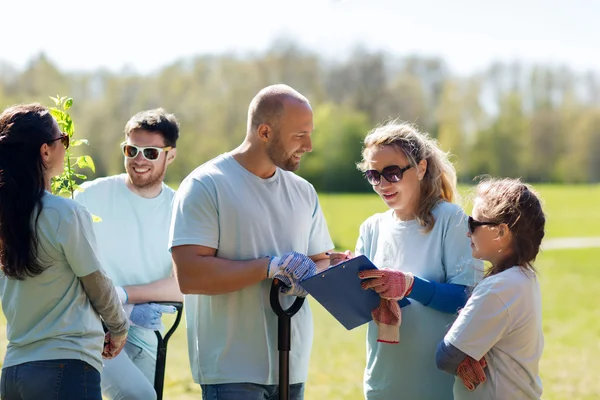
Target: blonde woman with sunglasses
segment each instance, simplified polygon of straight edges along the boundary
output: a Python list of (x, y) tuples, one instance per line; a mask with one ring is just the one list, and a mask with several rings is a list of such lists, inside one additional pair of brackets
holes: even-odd
[(120, 146), (124, 159), (126, 173), (97, 179), (82, 185), (84, 191), (77, 193), (76, 200), (83, 204), (95, 215), (103, 220), (94, 225), (107, 272), (114, 281), (121, 299), (132, 323), (124, 351), (115, 359), (107, 361), (102, 376), (102, 387), (104, 395), (112, 400), (152, 400), (157, 396), (153, 386), (156, 364), (157, 339), (154, 331), (162, 328), (161, 315), (175, 311), (172, 307), (151, 303), (159, 301), (182, 301), (182, 296), (172, 272), (171, 255), (167, 249), (169, 229), (171, 218), (171, 204), (175, 192), (163, 182), (167, 168), (176, 158), (176, 145), (179, 135), (179, 126), (175, 116), (162, 109), (141, 111), (130, 118), (125, 127), (125, 140)]
[(469, 236), (473, 256), (489, 262), (491, 266), (486, 272), (485, 277), (475, 288), (467, 303), (443, 340), (439, 343), (436, 356), (438, 368), (457, 376), (454, 386), (454, 398), (458, 400), (481, 399), (541, 399), (542, 385), (539, 373), (539, 364), (543, 351), (542, 310), (540, 286), (533, 263), (539, 252), (545, 229), (545, 217), (539, 198), (532, 188), (516, 179), (487, 179), (478, 184), (473, 210), (473, 217), (469, 217)]
[[(72, 200), (51, 194), (51, 179), (63, 173), (65, 150), (69, 144), (69, 137), (60, 131), (57, 123), (47, 109), (36, 103), (7, 108), (0, 115), (0, 269), (0, 296), (3, 312), (6, 318), (8, 346), (2, 368), (0, 399), (38, 400), (52, 398), (101, 400), (100, 375), (103, 365), (102, 357), (109, 358), (117, 356), (123, 347), (127, 335), (128, 323), (116, 292), (110, 280), (103, 272), (92, 226), (92, 217), (86, 209)], [(101, 317), (108, 329), (108, 335), (104, 334)]]
[[(369, 323), (367, 333), (367, 362), (364, 378), (365, 397), (370, 400), (406, 399), (411, 400), (451, 400), (453, 379), (437, 369), (435, 363), (435, 348), (468, 298), (468, 290), (480, 280), (483, 268), (480, 262), (472, 258), (467, 237), (467, 218), (459, 206), (452, 203), (456, 198), (456, 175), (453, 167), (434, 141), (411, 125), (394, 121), (373, 129), (366, 137), (359, 168), (390, 210), (373, 215), (361, 225), (355, 253), (367, 256), (380, 270), (364, 271), (359, 274), (364, 289), (377, 291), (381, 298), (380, 305), (373, 312), (374, 321)], [(398, 301), (405, 298), (411, 303), (400, 309)]]

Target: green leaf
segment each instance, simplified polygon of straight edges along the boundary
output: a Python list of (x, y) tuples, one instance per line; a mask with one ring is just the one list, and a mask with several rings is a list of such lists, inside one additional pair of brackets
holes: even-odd
[(88, 177), (87, 176), (82, 174), (74, 173), (73, 175), (78, 178), (84, 180)]
[(95, 222), (100, 222), (103, 220), (100, 217), (93, 214), (91, 214), (92, 216), (92, 221)]
[(90, 168), (95, 174), (95, 165), (91, 157), (92, 156), (85, 155), (77, 158), (77, 165), (81, 168)]
[(70, 137), (72, 137), (74, 132), (74, 124), (70, 116), (66, 113), (65, 114), (65, 120), (64, 118), (65, 125), (65, 129), (64, 127), (65, 132), (69, 134)]
[(57, 105), (58, 107), (59, 101), (58, 97), (59, 96), (55, 97), (50, 96), (50, 100), (51, 98), (54, 102), (56, 106)]
[(67, 110), (72, 107), (73, 103), (73, 99), (72, 98), (69, 98), (65, 101), (64, 105), (64, 109)]
[(50, 108), (49, 110), (52, 116), (56, 119), (60, 126), (60, 122), (64, 120), (65, 114), (62, 110), (55, 108)]
[(70, 144), (71, 147), (76, 147), (82, 145), (82, 144), (89, 145), (89, 141), (86, 139), (76, 139), (70, 142)]

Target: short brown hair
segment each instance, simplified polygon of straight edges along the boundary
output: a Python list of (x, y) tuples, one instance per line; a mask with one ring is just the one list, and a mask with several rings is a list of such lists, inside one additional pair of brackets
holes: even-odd
[(179, 137), (179, 124), (174, 114), (170, 114), (160, 107), (156, 109), (141, 111), (130, 118), (125, 127), (125, 133), (127, 137), (133, 131), (139, 129), (160, 134), (163, 138), (166, 146), (176, 147), (176, 143)]

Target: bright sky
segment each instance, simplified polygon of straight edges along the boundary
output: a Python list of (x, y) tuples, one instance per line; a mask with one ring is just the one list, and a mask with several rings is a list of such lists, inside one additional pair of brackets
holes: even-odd
[(507, 0), (499, 1), (477, 0), (278, 0), (163, 0), (108, 0), (98, 1), (74, 0), (4, 0), (0, 8), (0, 59), (21, 69), (35, 55), (42, 51), (62, 69), (73, 71), (107, 68), (116, 72), (126, 65), (141, 73), (151, 72), (178, 59), (208, 53), (235, 52), (240, 54), (265, 49), (278, 38), (285, 37), (333, 58), (344, 57), (358, 42), (369, 48), (385, 50), (396, 56), (415, 54), (442, 57), (455, 73), (465, 74), (486, 67), (492, 60), (536, 62), (566, 65), (577, 70), (600, 70), (600, 0)]

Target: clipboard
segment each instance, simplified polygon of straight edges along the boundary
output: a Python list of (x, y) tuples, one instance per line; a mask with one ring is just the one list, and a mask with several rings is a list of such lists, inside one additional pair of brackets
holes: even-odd
[[(380, 296), (373, 290), (364, 290), (361, 286), (361, 280), (358, 276), (359, 271), (377, 268), (366, 256), (362, 255), (336, 265), (301, 282), (301, 286), (313, 297), (335, 318), (349, 331), (372, 320), (371, 312), (380, 304)], [(398, 302), (402, 308), (410, 304), (408, 299), (404, 298)]]

